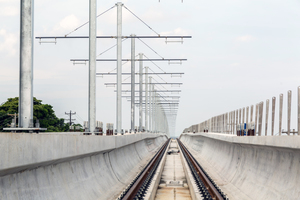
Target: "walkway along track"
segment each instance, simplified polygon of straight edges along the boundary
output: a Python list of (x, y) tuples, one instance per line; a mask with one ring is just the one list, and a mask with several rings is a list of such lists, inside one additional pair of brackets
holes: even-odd
[[(134, 200), (143, 199), (148, 189), (156, 170), (160, 163), (165, 153), (169, 143), (170, 138), (161, 148), (155, 155), (141, 172), (137, 176), (132, 182), (121, 194), (117, 200)], [(178, 145), (179, 145), (183, 155), (186, 160), (194, 178), (193, 180), (196, 184), (201, 195), (204, 200), (228, 200), (225, 195), (216, 184), (208, 175), (199, 164), (196, 160), (181, 142), (177, 139)]]

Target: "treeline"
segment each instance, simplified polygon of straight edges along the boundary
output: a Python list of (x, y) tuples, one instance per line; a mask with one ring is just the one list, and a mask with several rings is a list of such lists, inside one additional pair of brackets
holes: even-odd
[[(40, 126), (41, 127), (43, 128), (47, 128), (47, 132), (64, 132), (69, 130), (69, 124), (65, 124), (63, 118), (60, 118), (60, 119), (56, 116), (52, 106), (48, 104), (42, 104), (42, 100), (39, 100), (34, 97), (33, 100), (33, 116), (34, 124), (35, 124), (37, 119), (39, 120)], [(18, 113), (18, 107), (19, 99), (20, 98), (17, 97), (13, 98), (8, 98), (8, 100), (0, 106), (0, 132), (4, 128), (9, 126), (12, 122), (13, 116), (7, 114), (13, 114)]]

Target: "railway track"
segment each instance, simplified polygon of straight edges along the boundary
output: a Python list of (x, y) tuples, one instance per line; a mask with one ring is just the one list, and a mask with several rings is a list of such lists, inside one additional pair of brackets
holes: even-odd
[(136, 200), (143, 199), (148, 188), (151, 182), (153, 176), (165, 152), (170, 141), (170, 139), (168, 139), (158, 152), (155, 155), (146, 166), (129, 185), (121, 194), (118, 199), (119, 200)]
[[(169, 145), (170, 138), (161, 148), (150, 161), (147, 165), (136, 177), (121, 194), (117, 200), (132, 200), (144, 199), (146, 193), (152, 191), (148, 191), (150, 185), (153, 177)], [(178, 146), (181, 150), (182, 155), (185, 159), (193, 177), (197, 188), (201, 195), (203, 200), (228, 200), (225, 195), (217, 185), (209, 176), (199, 164), (195, 158), (191, 154), (187, 149), (181, 142), (180, 140), (177, 140)]]
[(201, 193), (204, 200), (228, 200), (228, 198), (226, 198), (226, 196), (217, 185), (204, 170), (197, 161), (181, 142), (181, 141), (177, 139), (177, 141), (182, 150), (182, 152), (189, 166), (197, 185), (199, 190)]

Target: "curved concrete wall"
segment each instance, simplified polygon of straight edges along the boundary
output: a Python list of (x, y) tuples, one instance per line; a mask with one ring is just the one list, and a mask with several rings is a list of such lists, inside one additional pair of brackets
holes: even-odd
[(188, 148), (197, 160), (222, 189), (228, 195), (229, 199), (247, 199), (264, 200), (287, 199), (300, 199), (300, 136), (283, 136), (239, 137), (225, 134), (203, 133), (195, 134), (182, 134), (180, 139)]
[(20, 199), (29, 200), (51, 200), (64, 199), (77, 200), (88, 199), (92, 200), (99, 199), (115, 199), (143, 167), (147, 162), (162, 145), (167, 140), (166, 136), (154, 134), (139, 134), (123, 136), (94, 136), (72, 135), (42, 134), (43, 135), (0, 133), (0, 140), (1, 159), (0, 170), (0, 199), (13, 200)]

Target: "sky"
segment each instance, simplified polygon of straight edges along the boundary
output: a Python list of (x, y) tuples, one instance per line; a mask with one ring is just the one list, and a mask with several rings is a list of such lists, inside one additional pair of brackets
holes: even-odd
[[(180, 64), (169, 64), (167, 62), (143, 63), (155, 72), (181, 72), (185, 73), (182, 77), (158, 76), (152, 77), (158, 82), (183, 82), (180, 88), (168, 86), (157, 86), (157, 89), (178, 89), (182, 91), (176, 121), (176, 129), (170, 134), (179, 136), (183, 129), (206, 120), (214, 116), (255, 104), (277, 96), (276, 113), (278, 109), (278, 97), (280, 93), (284, 94), (284, 123), (286, 120), (286, 99), (288, 90), (292, 90), (292, 128), (297, 129), (297, 88), (300, 84), (300, 0), (281, 1), (275, 0), (229, 0), (225, 1), (217, 0), (210, 1), (196, 0), (163, 0), (159, 1), (151, 0), (127, 0), (123, 2), (126, 7), (140, 18), (154, 30), (151, 30), (124, 8), (122, 35), (155, 35), (155, 31), (162, 35), (191, 35), (193, 39), (185, 39), (183, 43), (166, 43), (164, 39), (144, 39), (143, 41), (155, 51), (153, 51), (140, 41), (136, 40), (136, 54), (142, 53), (150, 58), (185, 58), (189, 60)], [(88, 39), (72, 39), (58, 40), (54, 43), (41, 43), (34, 39), (34, 96), (53, 106), (57, 116), (61, 118), (67, 118), (66, 112), (72, 111), (77, 113), (73, 117), (76, 123), (82, 123), (87, 120), (88, 96), (88, 64), (75, 65), (69, 60), (76, 58), (88, 58)], [(0, 103), (4, 102), (9, 98), (18, 96), (19, 54), (20, 0), (0, 0)], [(34, 5), (34, 36), (64, 36), (88, 21), (89, 1), (67, 0), (62, 1), (54, 0), (35, 0)], [(97, 97), (96, 112), (97, 120), (105, 123), (116, 123), (116, 95), (114, 87), (106, 87), (104, 83), (117, 82), (114, 76), (107, 77), (97, 77)], [(116, 8), (114, 8), (97, 19), (97, 35), (116, 36)], [(116, 47), (102, 54), (101, 53), (117, 43), (115, 39), (97, 39), (97, 52), (98, 58), (116, 58)], [(130, 129), (130, 103), (124, 98), (122, 102), (122, 125), (124, 129)], [(97, 72), (109, 72), (115, 69), (117, 63), (109, 62), (97, 62)], [(98, 14), (114, 6), (117, 1), (97, 1), (97, 10)], [(130, 58), (130, 39), (123, 41), (122, 51), (123, 58)], [(69, 36), (88, 36), (88, 24), (74, 32)], [(123, 67), (123, 72), (130, 72), (130, 63), (125, 63)], [(130, 78), (123, 76), (126, 82), (130, 82)], [(123, 86), (123, 89), (130, 89), (130, 86)], [(275, 118), (278, 122), (278, 113)], [(282, 128), (286, 129), (285, 122)]]

